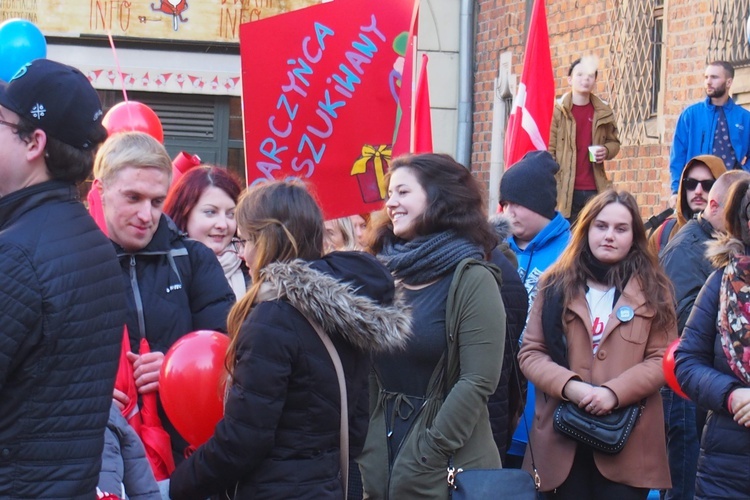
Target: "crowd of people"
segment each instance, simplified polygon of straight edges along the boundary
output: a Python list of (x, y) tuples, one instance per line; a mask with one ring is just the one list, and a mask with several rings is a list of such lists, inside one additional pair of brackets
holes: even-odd
[[(602, 165), (620, 152), (612, 108), (592, 93), (598, 70), (586, 58), (574, 61), (568, 72), (571, 89), (555, 106), (549, 151), (530, 151), (501, 177), (498, 214), (489, 219), (480, 184), (467, 168), (445, 154), (405, 155), (392, 160), (385, 178), (386, 196), (382, 211), (329, 220), (301, 181), (270, 181), (245, 189), (225, 168), (200, 164), (172, 183), (172, 161), (162, 143), (143, 132), (105, 133), (100, 100), (83, 73), (49, 60), (35, 60), (0, 91), (0, 316), (0, 498), (252, 498), (450, 498), (447, 470), (523, 468), (536, 477), (540, 496), (552, 499), (645, 499), (656, 489), (666, 498), (748, 498), (750, 487), (750, 174), (741, 169), (748, 155), (750, 115), (728, 97), (734, 70), (725, 62), (710, 63), (706, 71), (706, 101), (689, 107), (679, 119), (670, 161), (675, 215), (648, 233), (633, 195), (612, 188)], [(141, 398), (158, 393), (165, 352), (189, 332), (206, 329), (229, 335), (223, 415), (210, 439), (199, 446), (188, 444), (159, 405), (158, 411), (172, 451), (158, 468), (126, 418)], [(606, 452), (559, 432), (556, 415), (564, 404), (576, 405), (595, 423), (618, 411), (637, 407), (635, 424), (620, 450)], [(78, 199), (77, 184), (90, 176), (101, 201), (104, 227), (99, 228)], [(675, 375), (689, 401), (665, 385), (663, 358), (671, 343), (682, 337), (675, 351)], [(131, 365), (137, 397), (114, 387), (119, 362)], [(131, 347), (124, 359), (119, 356), (124, 332)]]

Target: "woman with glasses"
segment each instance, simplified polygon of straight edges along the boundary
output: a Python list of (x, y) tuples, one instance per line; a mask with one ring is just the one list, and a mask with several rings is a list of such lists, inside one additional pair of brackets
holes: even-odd
[[(240, 237), (245, 240), (242, 256), (250, 269), (253, 286), (233, 308), (227, 321), (231, 340), (226, 362), (232, 378), (225, 402), (224, 418), (217, 424), (214, 436), (177, 468), (171, 478), (170, 495), (171, 499), (201, 499), (228, 491), (228, 498), (338, 499), (344, 498), (340, 462), (340, 395), (337, 375), (323, 339), (330, 338), (343, 366), (347, 394), (350, 456), (356, 456), (363, 445), (369, 404), (366, 395), (371, 353), (402, 348), (409, 331), (409, 317), (392, 305), (395, 289), (392, 276), (373, 256), (360, 252), (335, 252), (324, 256), (324, 229), (322, 212), (302, 184), (271, 181), (251, 188), (239, 198), (236, 214)], [(320, 337), (314, 324), (322, 330)]]
[(735, 183), (729, 190), (725, 207), (725, 225), (727, 233), (708, 245), (707, 254), (717, 269), (708, 279), (698, 296), (688, 319), (675, 355), (676, 363), (676, 375), (681, 388), (697, 406), (709, 410), (702, 434), (695, 487), (695, 499), (724, 498), (747, 498), (750, 493), (750, 181), (743, 180)]
[(240, 183), (232, 173), (225, 169), (214, 166), (204, 165), (189, 170), (171, 187), (164, 205), (164, 211), (175, 223), (180, 231), (187, 233), (189, 237), (206, 245), (214, 252), (237, 299), (244, 295), (247, 288), (248, 275), (240, 257), (239, 243), (236, 238), (236, 227), (235, 212), (237, 200), (241, 191)]

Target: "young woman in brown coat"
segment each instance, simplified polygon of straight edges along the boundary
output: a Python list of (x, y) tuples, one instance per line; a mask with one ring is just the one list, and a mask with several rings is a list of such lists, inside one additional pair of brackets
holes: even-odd
[[(662, 404), (659, 391), (664, 382), (661, 364), (666, 345), (676, 336), (675, 314), (671, 289), (653, 254), (648, 250), (645, 230), (634, 198), (628, 193), (609, 189), (593, 198), (581, 213), (570, 243), (557, 263), (545, 273), (530, 316), (519, 357), (521, 370), (536, 387), (536, 408), (530, 443), (546, 498), (592, 499), (597, 498), (646, 499), (649, 489), (669, 488), (670, 482), (664, 434)], [(570, 400), (593, 415), (605, 415), (614, 409), (644, 402), (645, 406), (623, 450), (614, 456), (600, 453), (557, 432), (553, 426), (554, 411), (562, 400)], [(525, 466), (531, 470), (531, 457), (527, 450)]]

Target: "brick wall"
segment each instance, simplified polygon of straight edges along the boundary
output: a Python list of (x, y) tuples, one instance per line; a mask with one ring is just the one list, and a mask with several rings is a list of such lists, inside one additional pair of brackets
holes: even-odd
[[(674, 127), (679, 114), (685, 106), (704, 97), (702, 82), (712, 18), (707, 0), (667, 0), (664, 13), (665, 24), (662, 81), (663, 95), (659, 115), (650, 121), (649, 137), (637, 145), (624, 144), (617, 158), (604, 166), (616, 187), (630, 191), (637, 197), (643, 217), (665, 209), (669, 191), (668, 157)], [(486, 183), (488, 179), (492, 118), (493, 83), (498, 73), (500, 52), (510, 51), (513, 55), (513, 73), (520, 79), (523, 61), (526, 6), (523, 0), (478, 0), (477, 7), (475, 97), (472, 167), (478, 178)], [(567, 72), (571, 61), (582, 55), (596, 55), (599, 59), (599, 74), (596, 93), (605, 100), (613, 101), (619, 96), (613, 96), (612, 68), (610, 46), (615, 28), (611, 19), (613, 2), (609, 0), (547, 0), (547, 14), (552, 60), (557, 97), (569, 90)], [(497, 186), (487, 186), (495, 191)]]

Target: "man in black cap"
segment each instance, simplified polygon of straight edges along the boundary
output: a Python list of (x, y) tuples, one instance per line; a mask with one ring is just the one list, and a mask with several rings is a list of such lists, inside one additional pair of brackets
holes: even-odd
[(25, 65), (8, 83), (0, 87), (0, 498), (94, 498), (100, 469), (105, 427), (108, 418), (125, 317), (125, 292), (114, 249), (80, 202), (76, 185), (91, 173), (96, 148), (106, 137), (99, 98), (86, 77), (74, 68), (41, 58)]
[[(504, 173), (501, 179), (499, 202), (510, 222), (512, 235), (508, 240), (509, 246), (516, 254), (518, 261), (518, 271), (528, 295), (528, 306), (530, 311), (537, 292), (537, 283), (542, 273), (554, 263), (567, 245), (570, 238), (570, 225), (560, 212), (556, 211), (557, 195), (555, 175), (560, 167), (549, 152), (543, 151), (534, 151), (528, 153)], [(534, 412), (534, 390), (529, 382), (526, 403), (523, 419), (527, 422), (521, 422), (516, 429), (504, 466), (519, 467), (524, 456), (527, 440), (527, 429), (531, 429)]]

